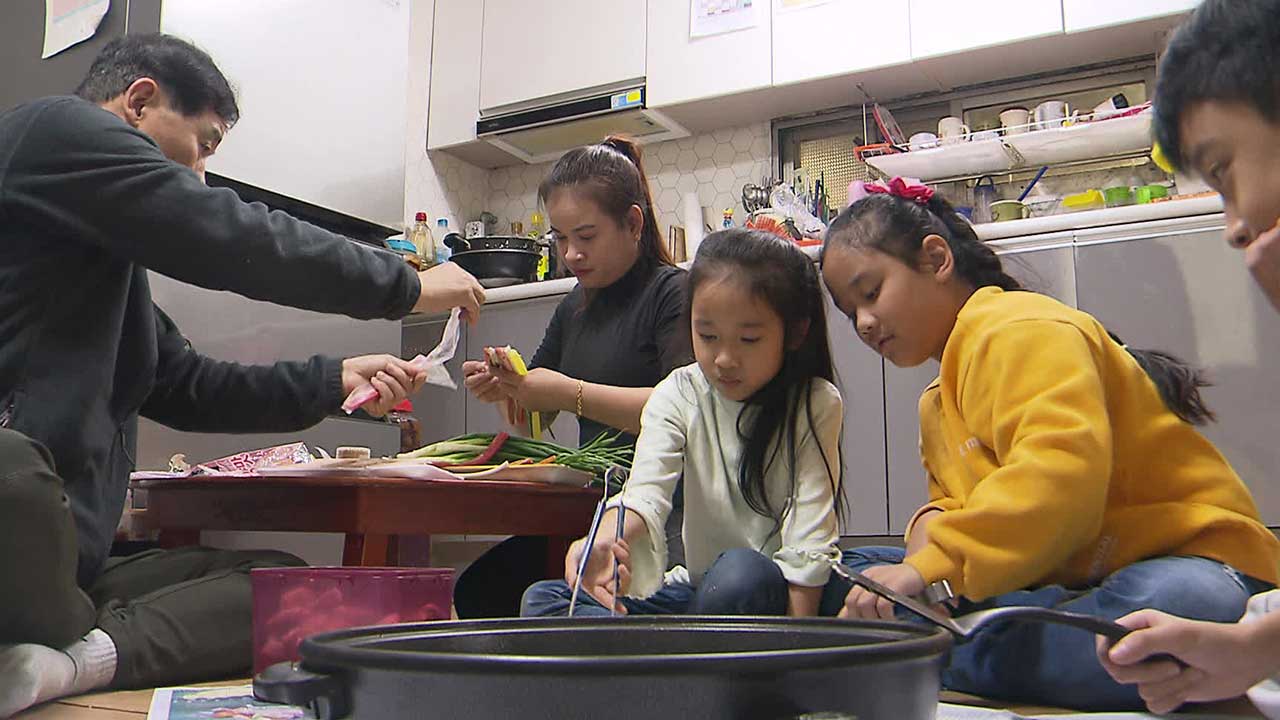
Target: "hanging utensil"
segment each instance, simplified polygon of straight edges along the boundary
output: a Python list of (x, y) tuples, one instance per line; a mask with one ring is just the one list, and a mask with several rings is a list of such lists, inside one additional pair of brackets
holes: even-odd
[(1029, 194), (1032, 189), (1040, 180), (1048, 169), (1048, 166), (1042, 166), (1031, 181), (1022, 192), (1017, 199), (1020, 202), (1024, 200)]

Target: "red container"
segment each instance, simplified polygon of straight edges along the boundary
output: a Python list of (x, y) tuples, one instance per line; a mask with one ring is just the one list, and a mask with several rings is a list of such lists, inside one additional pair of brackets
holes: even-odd
[(325, 631), (354, 627), (449, 619), (454, 575), (454, 569), (383, 567), (298, 567), (290, 568), (253, 569), (250, 574), (253, 600), (253, 670), (255, 674), (273, 663), (299, 659), (298, 648), (303, 638)]

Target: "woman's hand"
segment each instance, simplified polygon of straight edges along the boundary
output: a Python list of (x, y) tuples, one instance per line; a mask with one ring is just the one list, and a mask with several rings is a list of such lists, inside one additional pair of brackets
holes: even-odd
[(573, 410), (576, 397), (576, 381), (558, 372), (543, 368), (535, 368), (522, 375), (518, 374), (512, 367), (504, 348), (498, 348), (493, 351), (498, 363), (489, 365), (489, 372), (498, 379), (498, 386), (504, 395), (515, 400), (521, 408), (528, 411), (551, 412), (563, 410)]
[(407, 361), (392, 355), (376, 354), (343, 359), (341, 368), (342, 392), (344, 397), (365, 384), (370, 384), (378, 391), (378, 397), (364, 404), (360, 409), (373, 416), (382, 416), (396, 405), (420, 389), (426, 380), (426, 372), (419, 370)]
[(490, 367), (485, 361), (469, 361), (463, 363), (464, 384), (477, 400), (488, 403), (497, 403), (509, 397), (501, 390), (499, 378), (490, 371)]
[[(625, 539), (615, 540), (611, 537), (598, 537), (583, 573), (581, 589), (587, 592), (605, 608), (612, 608), (620, 614), (626, 614), (626, 609), (619, 597), (614, 595), (614, 570), (617, 565), (619, 595), (625, 595), (629, 587), (631, 573), (629, 547)], [(565, 559), (565, 580), (571, 592), (577, 580), (577, 571), (587, 539), (581, 538), (571, 545)], [(602, 521), (602, 525), (608, 525), (607, 521)]]
[[(849, 619), (895, 619), (894, 604), (862, 587), (855, 585), (846, 596), (844, 607), (837, 617)], [(919, 595), (925, 589), (925, 583), (919, 572), (913, 567), (905, 563), (900, 564), (872, 567), (861, 573), (869, 578), (895, 591), (911, 596)]]

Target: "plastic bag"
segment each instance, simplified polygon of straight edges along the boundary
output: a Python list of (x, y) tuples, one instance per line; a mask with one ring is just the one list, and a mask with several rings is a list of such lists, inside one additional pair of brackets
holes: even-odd
[[(440, 343), (426, 355), (419, 355), (409, 362), (416, 370), (425, 370), (427, 383), (456, 390), (457, 385), (444, 365), (455, 356), (460, 336), (461, 322), (461, 308), (454, 308), (446, 325)], [(378, 397), (378, 392), (371, 384), (365, 383), (351, 392), (343, 403), (341, 408), (349, 415), (360, 407)]]

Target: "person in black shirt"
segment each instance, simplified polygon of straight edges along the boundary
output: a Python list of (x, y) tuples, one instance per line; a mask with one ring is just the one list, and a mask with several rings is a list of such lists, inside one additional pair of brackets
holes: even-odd
[(414, 310), (440, 312), (459, 305), (474, 319), (484, 298), (477, 280), (450, 263), (416, 274), (397, 254), (367, 247), (202, 184), (203, 167), (239, 114), (231, 87), (208, 55), (179, 39), (158, 35), (130, 35), (106, 45), (74, 96), (44, 98), (0, 114), (0, 529), (0, 718), (42, 701), (99, 687), (143, 687), (218, 678), (247, 670), (250, 659), (250, 567), (300, 563), (284, 553), (235, 553), (198, 548), (107, 559), (133, 466), (139, 413), (178, 429), (207, 432), (259, 432), (300, 430), (337, 411), (346, 392), (370, 380), (382, 395), (368, 410), (384, 412), (425, 380), (403, 360), (383, 355), (248, 367), (202, 358), (150, 298), (147, 269), (204, 287), (317, 311), (367, 318), (399, 318)]
[[(619, 433), (618, 443), (634, 444), (643, 408), (654, 386), (672, 370), (692, 362), (691, 335), (685, 320), (685, 272), (673, 264), (659, 230), (638, 147), (628, 139), (611, 136), (602, 143), (573, 149), (560, 158), (539, 187), (539, 200), (545, 205), (562, 263), (578, 278), (578, 284), (558, 306), (525, 376), (477, 360), (464, 363), (467, 388), (480, 400), (500, 404), (509, 423), (523, 426), (528, 412), (573, 412), (579, 417), (579, 443), (587, 443), (602, 432)], [(545, 538), (513, 537), (488, 552), (464, 571), (455, 585), (455, 608), (460, 618), (517, 616), (522, 592), (546, 574), (548, 546)], [(668, 524), (673, 564), (682, 563), (680, 493), (676, 493), (677, 510)]]

